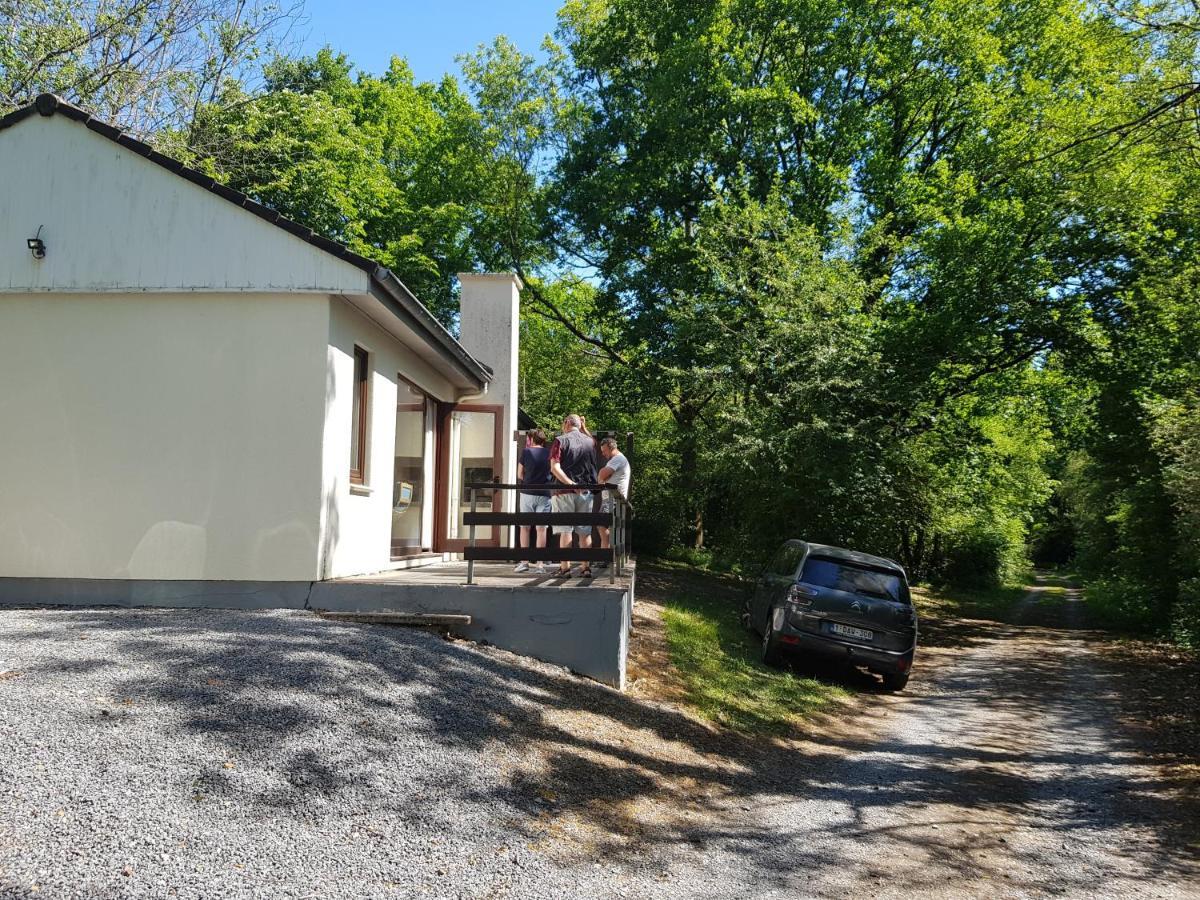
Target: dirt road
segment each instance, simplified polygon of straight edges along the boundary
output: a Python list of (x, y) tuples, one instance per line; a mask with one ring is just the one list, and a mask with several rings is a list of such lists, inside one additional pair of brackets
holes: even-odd
[[(706, 884), (710, 896), (803, 897), (1041, 897), (1200, 897), (1200, 875), (1187, 812), (1179, 808), (1161, 776), (1117, 725), (1123, 697), (1121, 675), (1096, 652), (1087, 633), (1070, 628), (1076, 595), (1067, 593), (1065, 628), (999, 625), (982, 629), (931, 678), (914, 678), (910, 691), (896, 699), (874, 737), (833, 743), (796, 762), (796, 778), (763, 785), (736, 825), (713, 843), (700, 871), (681, 858), (672, 868), (673, 896), (698, 896)], [(1026, 596), (1017, 614), (1037, 612), (1039, 589)]]

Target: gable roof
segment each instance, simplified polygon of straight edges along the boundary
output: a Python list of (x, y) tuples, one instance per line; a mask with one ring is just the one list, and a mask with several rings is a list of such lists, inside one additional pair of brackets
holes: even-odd
[(128, 135), (112, 124), (95, 118), (85, 110), (53, 94), (42, 93), (32, 101), (0, 118), (0, 132), (36, 114), (46, 117), (60, 115), (82, 124), (90, 130), (260, 218), (321, 250), (365, 272), (369, 277), (373, 295), (397, 318), (422, 337), (480, 389), (492, 380), (492, 372), (470, 354), (391, 271), (373, 260), (355, 253), (342, 244), (325, 237), (173, 158), (154, 150), (151, 146)]

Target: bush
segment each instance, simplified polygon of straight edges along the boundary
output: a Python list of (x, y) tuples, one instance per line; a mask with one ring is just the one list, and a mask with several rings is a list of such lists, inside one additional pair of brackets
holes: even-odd
[(1194, 649), (1200, 649), (1200, 578), (1194, 578), (1184, 582), (1180, 586), (1178, 599), (1172, 608), (1171, 627), (1171, 635), (1173, 640), (1182, 646)]
[(1026, 565), (1024, 544), (998, 528), (982, 526), (972, 528), (948, 539), (938, 573), (940, 579), (952, 584), (986, 588), (997, 587), (1019, 577)]
[(1085, 591), (1089, 614), (1098, 625), (1121, 630), (1143, 631), (1152, 627), (1155, 620), (1155, 599), (1145, 585), (1132, 578), (1115, 576), (1099, 578), (1087, 584)]

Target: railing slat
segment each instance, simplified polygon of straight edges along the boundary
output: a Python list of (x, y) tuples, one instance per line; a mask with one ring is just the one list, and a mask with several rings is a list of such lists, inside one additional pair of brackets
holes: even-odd
[(464, 512), (463, 517), (463, 525), (492, 525), (496, 526), (515, 525), (540, 526), (563, 525), (589, 525), (610, 526), (611, 519), (610, 515), (599, 513), (530, 513)]
[(567, 561), (578, 562), (582, 561), (595, 562), (610, 561), (611, 551), (598, 548), (571, 548), (565, 549), (537, 548), (469, 547), (464, 549), (463, 558), (469, 561), (505, 561), (524, 560), (532, 562), (545, 561), (556, 562)]
[(610, 483), (598, 484), (591, 484), (577, 483), (568, 487), (560, 484), (550, 483), (543, 485), (512, 484), (497, 482), (473, 482), (465, 485), (467, 489), (474, 488), (479, 490), (500, 489), (528, 491), (533, 490), (549, 490), (555, 492), (569, 490), (576, 491), (581, 490), (590, 491), (617, 491), (617, 485)]

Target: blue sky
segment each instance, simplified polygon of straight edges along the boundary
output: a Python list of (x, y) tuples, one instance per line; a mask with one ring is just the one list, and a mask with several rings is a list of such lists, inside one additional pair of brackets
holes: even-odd
[(535, 53), (545, 34), (553, 32), (561, 0), (424, 0), (306, 0), (304, 21), (297, 30), (301, 52), (314, 52), (327, 44), (347, 54), (358, 69), (375, 73), (384, 72), (393, 54), (407, 58), (418, 80), (436, 80), (446, 72), (457, 72), (456, 55), (474, 50), (479, 43), (488, 43), (498, 34), (506, 34), (523, 52)]

